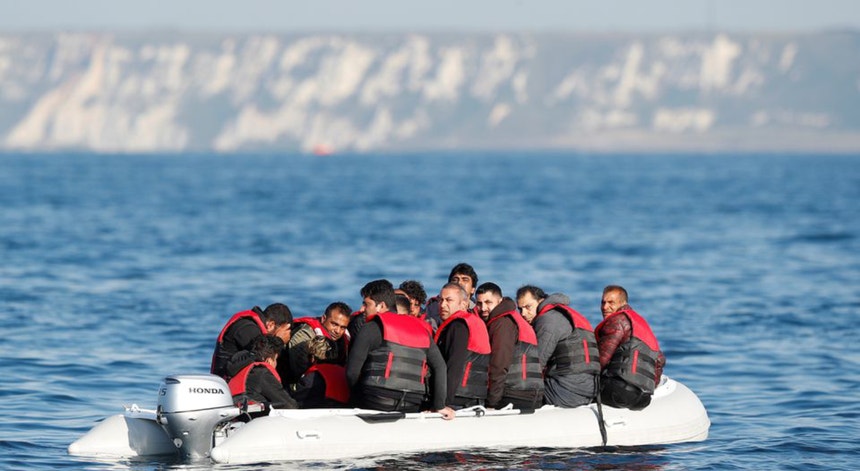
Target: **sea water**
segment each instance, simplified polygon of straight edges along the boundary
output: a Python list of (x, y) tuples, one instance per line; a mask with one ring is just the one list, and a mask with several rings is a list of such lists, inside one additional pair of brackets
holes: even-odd
[(438, 292), (453, 264), (468, 262), (476, 268), (480, 282), (494, 281), (509, 295), (526, 282), (569, 294), (576, 309), (597, 324), (602, 287), (618, 283), (629, 289), (631, 305), (649, 320), (667, 357), (666, 372), (699, 394), (713, 421), (707, 442), (615, 450), (470, 450), (468, 442), (457, 452), (375, 457), (334, 462), (262, 465), (261, 469), (426, 469), (855, 469), (860, 463), (860, 314), (860, 156), (786, 155), (594, 155), (559, 153), (449, 153), (313, 156), (293, 155), (0, 155), (0, 469), (236, 469), (205, 464), (186, 465), (169, 459), (108, 461), (68, 456), (66, 447), (101, 419), (132, 403), (154, 407), (158, 384), (166, 374), (207, 372), (215, 338), (230, 314), (255, 306), (285, 301), (297, 316), (319, 315), (328, 303), (341, 300), (358, 309), (360, 286), (373, 279), (420, 279), (431, 294)]

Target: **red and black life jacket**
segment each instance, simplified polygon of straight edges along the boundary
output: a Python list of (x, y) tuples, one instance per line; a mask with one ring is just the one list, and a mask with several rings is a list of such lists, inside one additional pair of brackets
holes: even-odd
[(470, 398), (486, 399), (489, 379), (488, 372), (489, 360), (491, 349), (486, 325), (481, 318), (470, 311), (459, 311), (447, 318), (438, 328), (435, 335), (435, 341), (438, 343), (446, 328), (454, 321), (461, 320), (466, 324), (469, 334), (466, 361), (462, 378), (456, 386), (455, 396)]
[[(321, 335), (333, 341), (335, 341), (322, 324), (320, 318), (314, 317), (303, 317), (294, 320), (293, 324), (295, 326), (303, 324), (307, 324), (317, 336)], [(340, 350), (345, 356), (348, 352), (350, 337), (349, 330), (344, 330), (343, 334), (340, 339), (335, 342), (341, 342), (342, 349)], [(294, 327), (294, 331), (299, 329), (301, 327)]]
[(425, 381), (427, 374), (427, 353), (432, 341), (432, 334), (428, 324), (412, 316), (383, 312), (369, 317), (367, 322), (378, 322), (382, 330), (383, 340), (381, 345), (369, 353), (362, 370), (362, 385), (373, 386), (398, 391), (426, 394)]
[(583, 373), (600, 374), (599, 351), (592, 326), (586, 318), (569, 306), (562, 304), (548, 304), (537, 314), (536, 318), (552, 310), (562, 313), (571, 324), (572, 328), (571, 334), (559, 342), (547, 362), (544, 374), (549, 377)]
[(280, 377), (275, 368), (267, 362), (253, 362), (246, 366), (241, 371), (231, 378), (228, 385), (235, 402), (242, 399), (241, 398), (247, 391), (247, 381), (249, 374), (254, 367), (266, 367), (277, 380), (279, 384), (281, 381)]
[(523, 318), (519, 312), (513, 310), (501, 314), (489, 320), (487, 326), (505, 317), (509, 317), (517, 326), (518, 334), (511, 363), (505, 381), (505, 391), (534, 391), (543, 389), (543, 376), (540, 362), (536, 335), (531, 325)]
[(346, 377), (346, 371), (344, 367), (340, 365), (328, 363), (317, 363), (312, 366), (306, 371), (305, 375), (309, 375), (315, 373), (319, 375), (323, 378), (325, 385), (325, 398), (345, 405), (349, 403), (350, 395), (350, 391)]
[(628, 383), (638, 387), (648, 394), (652, 394), (656, 386), (656, 365), (660, 351), (659, 344), (648, 323), (637, 313), (631, 309), (626, 309), (607, 316), (597, 327), (598, 332), (606, 322), (614, 316), (623, 315), (629, 319), (632, 331), (629, 340), (619, 345), (609, 362), (603, 370), (604, 375), (618, 377)]
[(228, 330), (240, 319), (250, 319), (259, 327), (262, 335), (266, 335), (268, 330), (265, 324), (260, 317), (258, 312), (251, 310), (246, 310), (234, 314), (227, 322), (220, 332), (216, 342), (216, 347), (212, 357), (210, 368), (210, 373), (217, 374), (215, 368), (216, 360), (219, 354), (219, 352), (223, 347), (223, 339)]

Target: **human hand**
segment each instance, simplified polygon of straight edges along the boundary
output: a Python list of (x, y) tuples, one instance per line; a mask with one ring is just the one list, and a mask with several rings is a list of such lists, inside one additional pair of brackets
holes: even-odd
[(440, 414), (444, 420), (452, 420), (454, 419), (456, 415), (455, 411), (451, 408), (446, 406), (442, 409), (437, 410), (436, 412)]

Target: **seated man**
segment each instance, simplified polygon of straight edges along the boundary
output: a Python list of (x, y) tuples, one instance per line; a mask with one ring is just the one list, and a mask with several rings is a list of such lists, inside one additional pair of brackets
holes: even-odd
[(621, 286), (611, 285), (604, 288), (601, 309), (604, 319), (595, 329), (598, 345), (601, 370), (601, 400), (606, 405), (634, 410), (641, 410), (649, 405), (655, 388), (659, 383), (665, 363), (665, 358), (648, 323), (628, 305), (627, 291)]
[[(449, 274), (448, 283), (455, 283), (461, 286), (466, 291), (469, 302), (468, 310), (478, 313), (472, 298), (478, 283), (478, 275), (472, 266), (466, 263), (459, 263), (452, 268)], [(440, 298), (436, 296), (427, 301), (426, 310), (426, 316), (429, 322), (439, 324), (441, 323), (439, 308)]]
[(556, 293), (548, 297), (540, 287), (526, 285), (517, 290), (517, 304), (521, 308), (523, 317), (531, 322), (537, 336), (540, 361), (544, 369), (544, 403), (571, 408), (590, 403), (597, 396), (597, 378), (600, 368), (597, 358), (598, 352), (593, 330), (588, 320), (568, 305), (569, 299), (566, 295)]
[(490, 355), (490, 345), (486, 325), (480, 317), (468, 310), (469, 300), (466, 291), (457, 283), (447, 283), (442, 289), (439, 296), (440, 302), (440, 316), (442, 322), (435, 335), (436, 342), (447, 366), (447, 404), (456, 409), (478, 405), (483, 405), (487, 395), (487, 372)]
[(486, 318), (491, 351), (488, 371), (489, 383), (486, 405), (492, 408), (501, 408), (511, 403), (515, 409), (533, 410), (542, 407), (544, 392), (542, 370), (538, 354), (537, 338), (533, 329), (518, 312), (516, 303), (510, 298), (503, 298), (501, 288), (493, 283), (483, 283), (476, 291), (477, 305), (481, 311), (481, 316)]
[(358, 333), (365, 324), (368, 318), (379, 312), (386, 312), (384, 311), (396, 312), (393, 296), (390, 305), (378, 305), (372, 299), (377, 297), (377, 293), (393, 291), (393, 285), (387, 280), (381, 279), (368, 282), (360, 291), (361, 299), (371, 299), (370, 305), (364, 302), (359, 310), (351, 314), (348, 331), (352, 339), (357, 338)]
[(233, 355), (244, 350), (250, 350), (259, 338), (269, 334), (278, 336), (284, 343), (289, 342), (291, 333), (292, 314), (288, 306), (280, 303), (275, 303), (262, 310), (256, 306), (250, 310), (238, 312), (230, 318), (219, 334), (213, 354), (210, 372), (228, 380), (230, 379), (226, 369)]
[[(454, 411), (446, 406), (445, 362), (431, 336), (430, 328), (427, 323), (409, 315), (399, 315), (388, 311), (395, 306), (393, 286), (389, 283), (382, 283), (378, 280), (367, 284), (362, 290), (364, 310), (370, 314), (353, 342), (347, 363), (347, 380), (351, 390), (353, 401), (358, 407), (389, 411), (419, 412), (427, 391), (427, 365), (432, 373), (430, 394), (431, 408), (439, 412), (446, 419), (454, 419)], [(367, 290), (370, 284), (380, 289)]]
[(342, 302), (334, 302), (327, 306), (321, 318), (307, 317), (296, 319), (289, 344), (289, 361), (278, 368), (285, 386), (296, 382), (312, 364), (308, 348), (310, 341), (319, 335), (332, 340), (331, 350), (329, 354), (333, 357), (332, 363), (345, 364), (350, 337), (347, 329), (351, 312), (350, 307)]
[(416, 280), (406, 280), (400, 284), (398, 288), (394, 293), (401, 294), (407, 297), (409, 301), (409, 314), (429, 323), (434, 334), (438, 327), (438, 320), (429, 318), (424, 310), (424, 306), (427, 300), (427, 295), (422, 284)]
[(229, 385), (234, 401), (238, 404), (244, 401), (269, 404), (274, 408), (297, 408), (297, 403), (284, 389), (276, 369), (279, 355), (284, 346), (283, 340), (273, 335), (258, 337), (251, 351), (242, 351), (234, 355), (227, 367), (227, 371), (231, 378)]

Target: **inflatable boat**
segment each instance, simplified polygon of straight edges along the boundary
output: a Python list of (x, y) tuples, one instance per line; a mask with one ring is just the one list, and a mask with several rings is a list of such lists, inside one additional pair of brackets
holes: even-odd
[[(524, 447), (583, 448), (606, 446), (638, 446), (700, 441), (707, 439), (710, 422), (704, 406), (695, 394), (681, 383), (664, 376), (648, 407), (638, 412), (593, 404), (571, 409), (548, 406), (532, 411), (476, 407), (459, 410), (454, 420), (443, 420), (438, 413), (395, 413), (361, 409), (262, 410), (258, 405), (235, 406), (224, 379), (211, 375), (173, 375), (165, 378), (159, 389), (156, 410), (146, 410), (135, 405), (98, 423), (88, 432), (68, 447), (69, 454), (105, 458), (126, 458), (178, 454), (188, 460), (210, 460), (217, 463), (249, 463), (300, 460), (320, 461), (383, 454), (488, 448), (499, 449)], [(264, 415), (248, 420), (251, 414)]]

